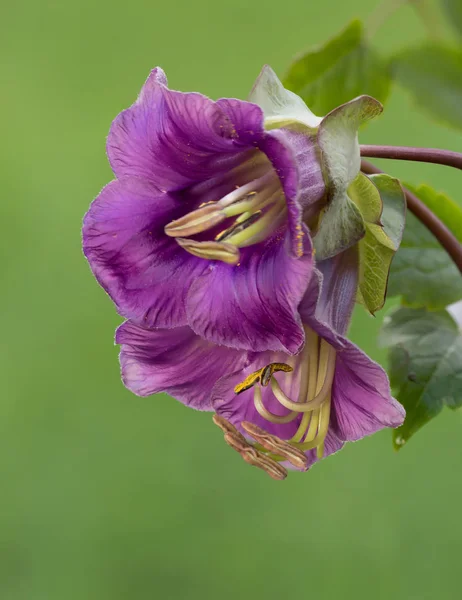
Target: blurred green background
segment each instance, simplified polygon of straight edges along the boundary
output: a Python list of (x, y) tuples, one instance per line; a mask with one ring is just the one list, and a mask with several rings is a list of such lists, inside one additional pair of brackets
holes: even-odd
[[(2, 71), (0, 169), (2, 186), (0, 246), (2, 250), (0, 448), (0, 600), (103, 600), (280, 598), (293, 597), (412, 600), (461, 598), (460, 558), (462, 550), (461, 416), (447, 411), (425, 428), (399, 454), (393, 453), (389, 431), (352, 445), (304, 475), (294, 474), (282, 484), (247, 466), (224, 443), (209, 414), (194, 413), (168, 397), (136, 398), (121, 385), (113, 331), (121, 319), (90, 273), (80, 249), (80, 222), (92, 199), (112, 176), (105, 155), (105, 138), (112, 118), (135, 98), (151, 67), (161, 65), (166, 71), (172, 88), (201, 91), (209, 95), (245, 97), (262, 65), (269, 62), (281, 75), (293, 54), (338, 32), (351, 17), (368, 15), (376, 3), (363, 0), (286, 0), (235, 0), (227, 4), (205, 0), (187, 2), (98, 0), (62, 1), (21, 0), (3, 5), (0, 32)], [(460, 135), (434, 124), (415, 109), (406, 94), (395, 88), (383, 117), (363, 132), (363, 143), (425, 145), (460, 150)], [(408, 6), (392, 17), (374, 37), (374, 46), (388, 52), (425, 37), (424, 29)], [(388, 171), (416, 183), (427, 182), (461, 200), (460, 173), (441, 167), (387, 162)], [(352, 330), (353, 338), (377, 360), (385, 359), (374, 343), (379, 321), (357, 312)]]

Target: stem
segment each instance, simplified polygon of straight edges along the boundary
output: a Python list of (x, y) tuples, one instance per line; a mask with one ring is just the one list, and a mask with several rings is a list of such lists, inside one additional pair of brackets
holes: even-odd
[(462, 169), (462, 153), (432, 148), (407, 147), (393, 146), (369, 145), (360, 145), (361, 156), (379, 158), (424, 162), (450, 166), (458, 169)]
[[(462, 245), (452, 233), (436, 215), (416, 196), (410, 191), (403, 187), (406, 198), (408, 208), (429, 230), (435, 237), (446, 251), (454, 262), (462, 275)], [(376, 174), (384, 172), (367, 161), (361, 161), (361, 170), (367, 174)]]

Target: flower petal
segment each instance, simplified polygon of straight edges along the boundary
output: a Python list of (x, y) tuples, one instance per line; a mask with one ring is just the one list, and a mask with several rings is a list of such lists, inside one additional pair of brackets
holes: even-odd
[(320, 210), (323, 206), (326, 189), (320, 160), (313, 136), (304, 133), (287, 129), (279, 129), (268, 132), (259, 145), (260, 149), (267, 155), (278, 175), (283, 188), (287, 204), (292, 246), (292, 252), (299, 257), (302, 251), (301, 237), (302, 231), (306, 231), (306, 227), (302, 226), (302, 220), (309, 220), (313, 213)]
[(274, 71), (269, 65), (265, 65), (259, 75), (249, 95), (248, 100), (257, 104), (262, 108), (265, 116), (265, 125), (279, 127), (291, 123), (301, 123), (310, 128), (316, 128), (322, 119), (312, 113), (301, 98), (284, 87)]
[(310, 279), (313, 261), (307, 237), (305, 255), (297, 259), (288, 252), (288, 234), (284, 239), (273, 239), (242, 251), (240, 264), (236, 266), (221, 264), (214, 265), (192, 285), (187, 300), (188, 323), (196, 333), (213, 342), (250, 350), (284, 350), (295, 354), (304, 343), (304, 334), (297, 308)]
[(391, 395), (388, 378), (384, 370), (353, 344), (345, 339), (345, 348), (337, 353), (336, 371), (333, 386), (333, 411), (331, 425), (338, 438), (345, 441), (354, 441), (376, 432), (385, 427), (398, 427), (403, 423), (405, 415), (404, 409)]
[(343, 348), (343, 337), (349, 326), (357, 292), (358, 282), (358, 255), (357, 248), (353, 247), (334, 257), (318, 263), (299, 307), (301, 319), (322, 337), (336, 348)]
[(170, 327), (187, 324), (184, 304), (187, 291), (193, 280), (207, 269), (207, 262), (192, 256), (179, 247), (175, 240), (165, 235), (163, 229), (167, 223), (183, 214), (181, 204), (166, 193), (162, 193), (151, 183), (135, 178), (126, 178), (109, 183), (92, 204), (84, 220), (83, 235), (84, 252), (97, 279), (114, 301), (119, 311), (124, 317), (134, 319), (149, 326)]
[(205, 341), (197, 336), (187, 327), (152, 330), (141, 327), (128, 320), (119, 327), (116, 333), (116, 342), (122, 346), (120, 356), (123, 380), (126, 387), (139, 396), (146, 396), (160, 392), (166, 392), (188, 406), (200, 410), (212, 410), (211, 401), (211, 391), (216, 381), (225, 374), (244, 367), (247, 360), (246, 353), (223, 347), (218, 347)]
[[(168, 90), (162, 70), (156, 68), (150, 75), (137, 100), (132, 106), (118, 115), (111, 127), (107, 143), (107, 150), (110, 163), (117, 177), (130, 176), (139, 176), (151, 181), (161, 189), (176, 190), (230, 169), (241, 161), (242, 143), (236, 143), (236, 131), (230, 120), (217, 103), (198, 93), (185, 93)], [(249, 107), (252, 122), (254, 110), (249, 103)]]
[(264, 130), (263, 126), (264, 118), (262, 109), (256, 104), (233, 98), (221, 98), (216, 103), (227, 117), (231, 123), (235, 133), (235, 143), (238, 144), (252, 145), (257, 146), (264, 135)]
[(330, 259), (317, 263), (317, 267), (322, 275), (322, 288), (316, 311), (316, 318), (328, 324), (338, 333), (342, 335), (346, 333), (349, 325), (357, 294), (359, 273), (359, 261), (357, 247), (353, 247)]

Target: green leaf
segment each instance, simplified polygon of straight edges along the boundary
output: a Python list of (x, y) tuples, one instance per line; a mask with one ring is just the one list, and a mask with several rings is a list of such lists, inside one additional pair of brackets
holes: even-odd
[(366, 230), (365, 236), (359, 241), (359, 256), (360, 264), (358, 300), (373, 314), (384, 305), (391, 262), (401, 242), (405, 224), (406, 204), (404, 194), (399, 181), (384, 174), (373, 176), (369, 178), (360, 173), (349, 189), (348, 193), (359, 209), (364, 219)]
[[(433, 235), (412, 213), (408, 212), (402, 244), (392, 264), (388, 288), (388, 296), (401, 295), (404, 303), (410, 306), (423, 306), (435, 310), (440, 309), (462, 298), (462, 279), (457, 268), (452, 260)], [(452, 200), (445, 195), (437, 192), (427, 185), (422, 185), (417, 188), (406, 184), (443, 222), (462, 243), (462, 209)]]
[(329, 201), (320, 222), (319, 228), (314, 238), (314, 243), (318, 259), (322, 260), (333, 256), (357, 243), (365, 234), (365, 227), (362, 216), (356, 205), (352, 202), (347, 193), (348, 188), (358, 175), (360, 170), (360, 152), (358, 142), (358, 130), (361, 125), (381, 113), (383, 109), (381, 103), (369, 96), (361, 96), (332, 110), (319, 124), (318, 141), (326, 167), (329, 185)]
[(461, 0), (442, 0), (442, 4), (445, 11), (447, 15), (449, 21), (455, 28), (462, 37), (462, 4)]
[(385, 319), (379, 339), (381, 345), (389, 347), (389, 369), (390, 379), (398, 400), (402, 403), (406, 410), (406, 418), (404, 424), (393, 432), (394, 445), (397, 450), (404, 444), (424, 425), (438, 414), (445, 405), (454, 409), (462, 406), (462, 332), (447, 311), (430, 312), (424, 309), (399, 308), (393, 310)]
[(390, 76), (386, 64), (367, 44), (364, 37), (364, 29), (360, 20), (354, 20), (337, 36), (320, 47), (312, 49), (296, 57), (290, 66), (284, 81), (285, 86), (300, 96), (315, 114), (325, 114), (337, 106), (359, 95), (368, 94), (384, 102), (388, 97), (390, 85)]
[(394, 76), (399, 83), (411, 93), (415, 103), (437, 120), (448, 125), (462, 129), (462, 51), (434, 43), (427, 43), (419, 48), (404, 50), (392, 60), (392, 69)]

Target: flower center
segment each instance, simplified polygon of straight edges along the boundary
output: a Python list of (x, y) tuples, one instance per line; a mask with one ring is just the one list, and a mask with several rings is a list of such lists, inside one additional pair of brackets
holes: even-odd
[[(272, 363), (248, 376), (244, 381), (235, 387), (234, 392), (238, 394), (252, 387), (254, 388), (254, 402), (257, 412), (269, 422), (280, 424), (290, 423), (302, 415), (298, 429), (289, 442), (294, 448), (304, 451), (316, 448), (318, 458), (322, 458), (324, 451), (324, 443), (328, 430), (330, 417), (332, 384), (335, 372), (335, 351), (325, 340), (320, 338), (309, 328), (305, 326), (306, 343), (300, 359), (299, 369), (298, 398), (294, 401), (286, 395), (274, 374), (282, 371), (288, 373), (293, 371), (293, 367), (284, 363)], [(277, 415), (269, 411), (263, 403), (262, 388), (270, 385), (273, 395), (281, 405), (290, 411), (284, 416)]]
[[(209, 260), (218, 260), (231, 264), (237, 264), (240, 259), (239, 249), (261, 242), (268, 238), (285, 223), (287, 216), (286, 202), (279, 178), (268, 159), (262, 154), (255, 159), (238, 167), (235, 180), (240, 181), (245, 177), (245, 182), (238, 185), (219, 200), (202, 203), (197, 209), (166, 225), (165, 232), (168, 236), (175, 238), (178, 244), (191, 254)], [(211, 239), (199, 240), (192, 237), (206, 232), (210, 235)]]

